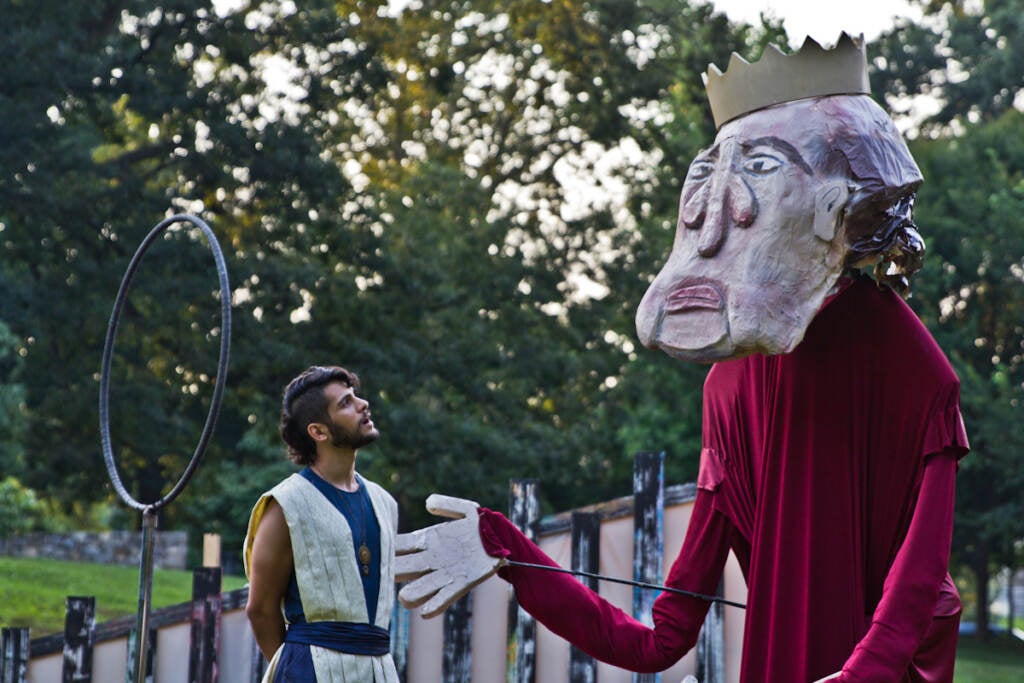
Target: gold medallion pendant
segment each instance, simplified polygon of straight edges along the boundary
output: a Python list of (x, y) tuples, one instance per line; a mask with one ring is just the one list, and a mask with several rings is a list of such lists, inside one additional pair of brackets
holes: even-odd
[(360, 562), (362, 571), (364, 575), (368, 575), (370, 569), (369, 565), (371, 560), (371, 555), (370, 551), (366, 545), (363, 542), (358, 549), (358, 558)]

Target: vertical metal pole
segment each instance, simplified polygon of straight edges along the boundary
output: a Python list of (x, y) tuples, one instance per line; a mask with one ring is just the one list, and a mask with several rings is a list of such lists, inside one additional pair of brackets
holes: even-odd
[[(664, 452), (641, 452), (636, 454), (634, 473), (634, 580), (650, 583), (660, 583), (663, 553), (664, 501)], [(653, 626), (653, 616), (652, 612), (655, 595), (653, 591), (635, 588), (633, 599), (633, 616), (649, 626)], [(661, 679), (660, 674), (648, 673), (633, 673), (633, 683), (658, 683)]]
[(157, 525), (157, 510), (150, 505), (143, 510), (142, 537), (142, 549), (140, 561), (139, 594), (137, 617), (135, 632), (135, 655), (131, 664), (132, 682), (137, 683), (145, 683), (146, 671), (146, 659), (148, 651), (149, 621), (151, 602), (153, 570), (153, 550)]

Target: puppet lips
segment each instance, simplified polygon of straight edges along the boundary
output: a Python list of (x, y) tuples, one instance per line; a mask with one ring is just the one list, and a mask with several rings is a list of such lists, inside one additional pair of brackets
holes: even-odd
[(723, 298), (717, 288), (709, 284), (691, 284), (679, 288), (673, 291), (667, 298), (664, 310), (668, 313), (682, 312), (693, 310), (720, 310), (723, 305)]

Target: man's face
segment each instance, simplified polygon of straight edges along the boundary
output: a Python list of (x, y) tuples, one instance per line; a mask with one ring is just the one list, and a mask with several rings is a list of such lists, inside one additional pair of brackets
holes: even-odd
[(324, 395), (328, 403), (328, 412), (331, 420), (326, 426), (331, 436), (332, 445), (336, 447), (345, 447), (356, 449), (371, 443), (379, 437), (379, 433), (371, 419), (371, 412), (367, 401), (357, 396), (352, 388), (341, 382), (333, 382), (324, 387)]
[(641, 342), (683, 360), (714, 361), (757, 353), (785, 353), (795, 348), (840, 272), (846, 247), (838, 219), (849, 192), (846, 177), (826, 177), (810, 165), (823, 156), (820, 149), (828, 120), (816, 110), (815, 100), (802, 100), (748, 114), (723, 126), (711, 147), (699, 153), (691, 165), (682, 190), (676, 235), (670, 258), (645, 295), (635, 317)]

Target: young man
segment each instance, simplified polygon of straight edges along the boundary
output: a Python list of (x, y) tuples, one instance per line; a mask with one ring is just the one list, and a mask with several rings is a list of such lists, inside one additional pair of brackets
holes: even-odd
[(270, 663), (264, 682), (357, 680), (378, 683), (397, 683), (398, 677), (390, 652), (389, 625), (394, 599), (394, 547), (397, 528), (397, 503), (384, 489), (356, 473), (357, 450), (379, 438), (367, 401), (357, 395), (359, 381), (357, 375), (338, 366), (311, 367), (292, 380), (284, 391), (280, 429), (290, 461), (305, 467), (262, 495), (251, 514), (244, 546), (244, 561), (251, 588), (246, 611), (260, 649)]

